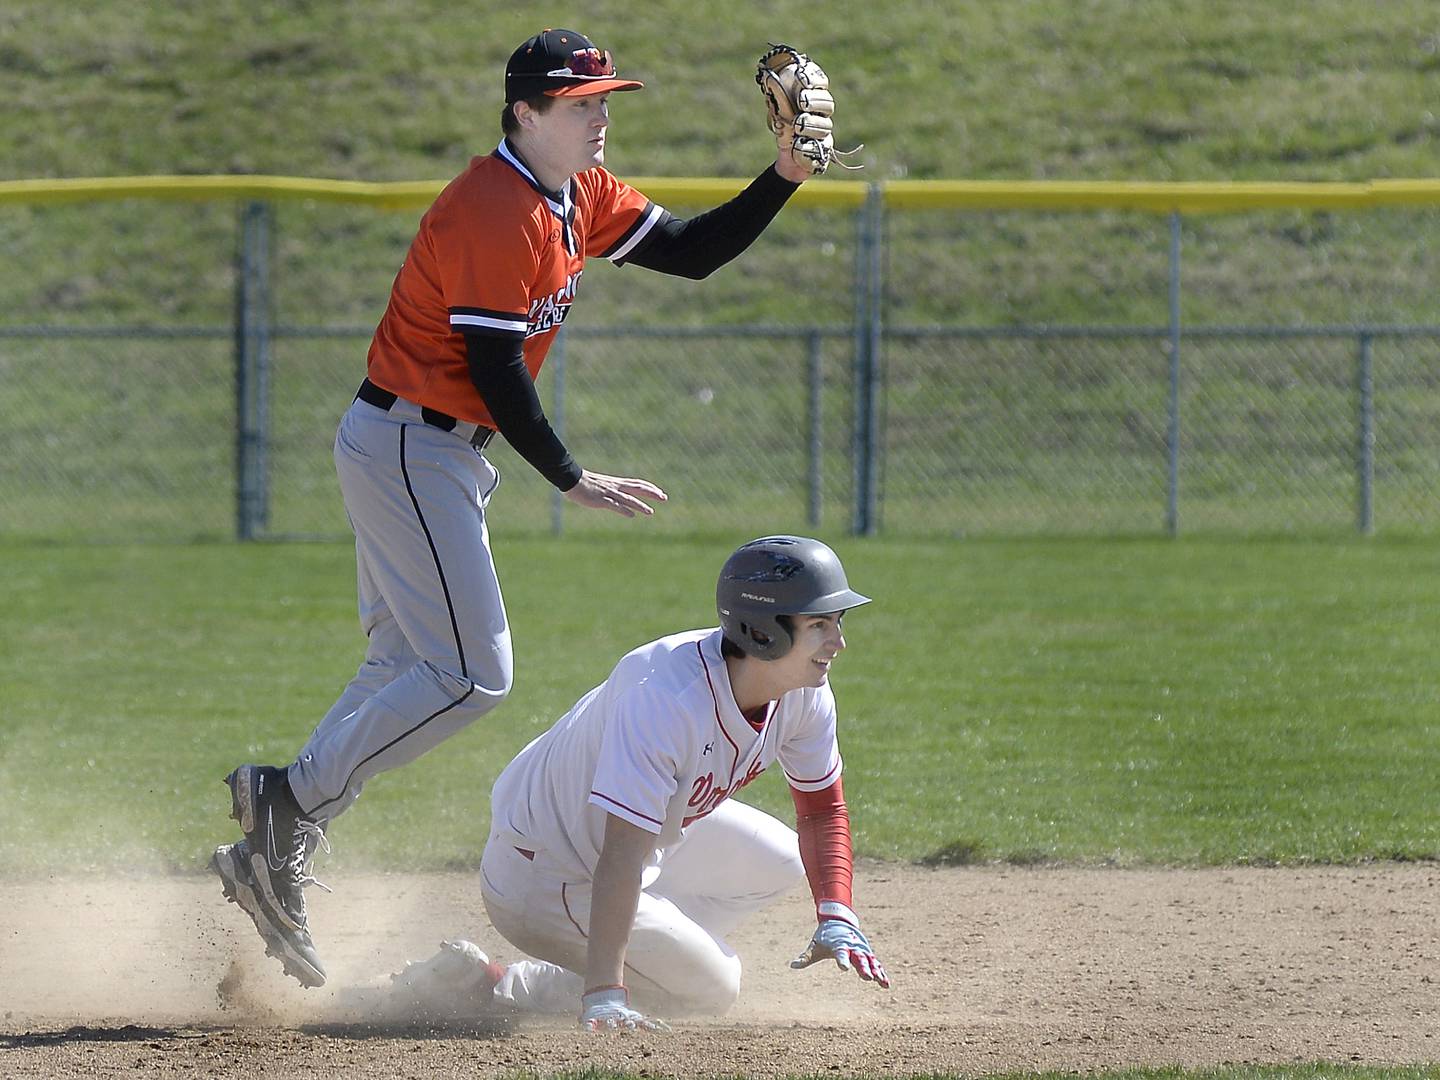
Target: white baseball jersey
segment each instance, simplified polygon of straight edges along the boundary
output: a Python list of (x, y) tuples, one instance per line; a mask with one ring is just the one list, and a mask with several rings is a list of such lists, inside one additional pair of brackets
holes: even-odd
[(730, 685), (718, 628), (674, 634), (637, 648), (621, 659), (605, 682), (588, 693), (549, 730), (530, 743), (499, 776), (492, 793), (493, 829), (519, 848), (544, 855), (543, 861), (581, 880), (592, 877), (603, 842), (606, 814), (612, 814), (656, 835), (656, 853), (647, 865), (653, 869), (689, 824), (703, 818), (778, 759), (792, 788), (815, 791), (833, 784), (843, 769), (836, 738), (836, 709), (830, 685), (792, 690), (771, 706), (758, 732), (740, 712)]

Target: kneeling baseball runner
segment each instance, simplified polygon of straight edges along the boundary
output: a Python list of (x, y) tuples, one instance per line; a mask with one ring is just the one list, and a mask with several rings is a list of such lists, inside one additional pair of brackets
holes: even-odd
[[(439, 954), (395, 976), (396, 995), (455, 1014), (499, 1005), (550, 1013), (578, 1012), (582, 1028), (665, 1028), (650, 1012), (719, 1014), (739, 996), (742, 964), (724, 937), (806, 877), (815, 901), (818, 925), (792, 968), (828, 959), (885, 988), (890, 984), (852, 909), (851, 835), (843, 792), (830, 668), (845, 646), (841, 623), (846, 611), (870, 601), (850, 588), (836, 553), (816, 539), (775, 535), (746, 543), (726, 561), (716, 588), (720, 626), (670, 635), (633, 650), (548, 731), (529, 744), (499, 776), (492, 792), (492, 826), (481, 864), (482, 893), (493, 927), (529, 958), (502, 967), (468, 941), (445, 942)], [(798, 833), (733, 796), (779, 760), (796, 808)]]

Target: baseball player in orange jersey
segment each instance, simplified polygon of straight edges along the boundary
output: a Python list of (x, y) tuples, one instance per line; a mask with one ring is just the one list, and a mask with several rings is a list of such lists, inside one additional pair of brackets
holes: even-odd
[[(494, 928), (531, 958), (502, 967), (466, 940), (443, 943), (440, 953), (395, 975), (395, 996), (423, 1009), (471, 1015), (497, 1003), (525, 1010), (576, 1013), (589, 1029), (665, 1027), (639, 1010), (724, 1013), (740, 993), (741, 964), (724, 939), (738, 924), (808, 876), (819, 924), (795, 968), (828, 958), (885, 988), (890, 984), (852, 909), (851, 843), (829, 670), (845, 646), (840, 623), (846, 611), (870, 601), (850, 588), (835, 552), (816, 539), (774, 535), (745, 544), (726, 561), (716, 588), (721, 627), (671, 635), (635, 649), (548, 731), (524, 748), (493, 786), (491, 832), (482, 860), (482, 894)], [(795, 803), (799, 833), (734, 796), (778, 759)]]
[(328, 849), (324, 826), (348, 808), (372, 776), (413, 760), (503, 701), (513, 684), (510, 630), (488, 539), (486, 510), (500, 477), (483, 452), (497, 432), (534, 468), (577, 504), (630, 516), (651, 514), (666, 494), (649, 481), (597, 473), (579, 465), (546, 420), (533, 382), (560, 325), (582, 290), (585, 260), (595, 257), (701, 279), (747, 248), (816, 167), (782, 144), (775, 162), (732, 201), (690, 220), (677, 219), (603, 169), (611, 92), (640, 90), (640, 83), (618, 77), (609, 54), (573, 30), (546, 30), (517, 47), (506, 66), (502, 142), (449, 184), (422, 218), (368, 352), (368, 375), (339, 426), (333, 454), (356, 541), (359, 614), (369, 647), (358, 672), (289, 766), (240, 765), (226, 779), (243, 840), (217, 848), (210, 862), (228, 898), (249, 913), (269, 952), (304, 986), (323, 985), (326, 976), (309, 929), (304, 894), (317, 848)]

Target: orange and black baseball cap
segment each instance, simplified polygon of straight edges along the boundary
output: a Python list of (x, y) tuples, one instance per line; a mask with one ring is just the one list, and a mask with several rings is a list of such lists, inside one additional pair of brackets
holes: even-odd
[(505, 100), (506, 104), (543, 94), (556, 97), (579, 97), (613, 91), (637, 90), (643, 87), (642, 82), (617, 78), (610, 52), (598, 49), (586, 36), (572, 30), (547, 28), (520, 45), (509, 58), (505, 75)]

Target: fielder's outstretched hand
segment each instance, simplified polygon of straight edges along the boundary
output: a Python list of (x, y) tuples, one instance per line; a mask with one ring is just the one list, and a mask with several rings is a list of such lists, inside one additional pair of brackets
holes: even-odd
[(651, 502), (662, 503), (668, 500), (666, 493), (656, 485), (642, 479), (618, 477), (582, 470), (582, 476), (579, 482), (564, 493), (567, 499), (581, 506), (599, 509), (607, 509), (628, 517), (654, 514)]
[(628, 1005), (628, 992), (622, 987), (607, 987), (585, 993), (582, 997), (582, 1012), (579, 1023), (582, 1029), (595, 1032), (630, 1030), (642, 1030), (668, 1033), (671, 1029), (664, 1021), (647, 1017)]
[(826, 919), (820, 922), (805, 950), (789, 964), (792, 969), (802, 969), (828, 958), (833, 958), (842, 971), (854, 969), (862, 980), (876, 982), (880, 987), (888, 989), (890, 984), (883, 966), (874, 953), (867, 938), (857, 927), (839, 919)]

